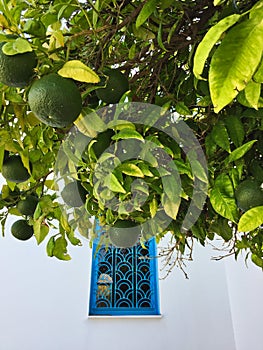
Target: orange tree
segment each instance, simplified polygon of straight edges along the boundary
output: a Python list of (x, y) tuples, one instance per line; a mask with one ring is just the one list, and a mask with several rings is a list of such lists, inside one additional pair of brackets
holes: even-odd
[[(77, 233), (94, 240), (94, 224), (90, 218), (95, 216), (102, 226), (107, 227), (123, 220), (142, 225), (141, 242), (154, 234), (159, 241), (168, 231), (172, 238), (162, 253), (168, 266), (183, 266), (185, 259), (191, 259), (194, 241), (203, 245), (221, 238), (226, 255), (238, 256), (241, 250), (259, 267), (263, 268), (263, 195), (261, 184), (263, 180), (263, 103), (261, 85), (263, 81), (262, 49), (263, 23), (263, 1), (208, 0), (160, 1), (114, 0), (78, 1), (72, 0), (6, 1), (0, 3), (1, 51), (0, 87), (1, 91), (0, 167), (6, 180), (1, 190), (0, 204), (3, 233), (8, 214), (17, 215), (32, 226), (37, 243), (46, 242), (48, 255), (66, 260), (70, 259), (67, 249), (67, 244), (82, 245)], [(138, 104), (146, 111), (154, 105), (158, 109), (143, 120), (122, 120), (117, 105)], [(184, 216), (194, 198), (194, 188), (197, 182), (204, 198), (196, 207), (198, 214), (192, 224), (183, 229)], [(58, 172), (66, 185), (74, 180), (76, 187), (72, 193), (83, 193), (75, 202), (68, 193), (65, 211), (59, 200), (63, 192), (58, 180)], [(193, 150), (195, 145), (175, 126), (174, 115), (188, 127), (205, 156), (206, 165)], [(17, 205), (33, 194), (37, 199), (33, 215), (22, 215)], [(28, 176), (23, 179), (8, 177), (16, 167)], [(104, 169), (110, 169), (110, 175), (95, 170), (101, 156)], [(122, 162), (118, 153), (123, 140), (126, 157)], [(147, 154), (144, 144), (154, 144), (157, 150)], [(129, 156), (129, 150), (136, 148), (144, 153), (144, 158), (139, 154)], [(169, 155), (169, 162), (164, 166), (159, 160)], [(151, 221), (160, 212), (165, 215), (157, 220)], [(164, 115), (168, 116), (160, 129), (160, 122)], [(10, 171), (10, 162), (16, 165)], [(113, 169), (109, 164), (113, 158)], [(142, 187), (142, 180), (148, 185)], [(132, 203), (132, 210), (126, 207)]]

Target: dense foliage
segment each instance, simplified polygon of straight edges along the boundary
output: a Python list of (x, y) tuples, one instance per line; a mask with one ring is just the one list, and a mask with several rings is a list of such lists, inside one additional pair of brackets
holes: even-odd
[[(168, 232), (172, 233), (172, 240), (162, 253), (169, 269), (176, 265), (183, 266), (184, 259), (191, 259), (194, 241), (203, 245), (221, 238), (223, 254), (237, 256), (243, 250), (257, 266), (263, 268), (263, 202), (244, 211), (236, 200), (235, 191), (244, 180), (250, 179), (259, 184), (258, 191), (263, 180), (263, 99), (261, 85), (263, 81), (263, 1), (207, 0), (145, 0), (103, 0), (77, 1), (73, 0), (37, 1), (6, 0), (0, 3), (0, 18), (2, 49), (6, 55), (14, 56), (33, 50), (38, 57), (33, 80), (24, 88), (16, 88), (1, 84), (0, 151), (0, 168), (9, 154), (18, 154), (31, 176), (29, 180), (19, 183), (7, 181), (1, 190), (0, 209), (3, 229), (8, 214), (21, 215), (16, 204), (32, 193), (40, 199), (33, 216), (26, 216), (38, 243), (46, 242), (48, 255), (66, 260), (70, 258), (67, 251), (68, 242), (74, 245), (81, 245), (77, 232), (92, 240), (95, 236), (90, 215), (96, 215), (102, 225), (111, 224), (120, 219), (131, 219), (140, 224), (156, 216), (161, 202), (166, 216), (171, 218), (168, 226), (157, 232), (158, 240)], [(97, 97), (96, 90), (107, 84), (106, 67), (117, 68), (128, 78), (129, 89), (120, 100), (156, 106), (162, 115), (174, 113), (191, 128), (206, 157), (208, 174), (197, 161), (196, 168), (173, 138), (177, 139), (171, 131), (172, 120), (159, 131), (157, 119), (149, 123), (149, 127), (130, 121), (110, 128), (103, 112), (106, 104)], [(73, 124), (58, 129), (40, 122), (28, 105), (28, 95), (32, 82), (50, 73), (55, 73), (75, 81), (82, 96), (82, 113), (74, 123), (75, 128), (93, 140), (80, 160), (76, 143), (80, 136), (71, 144), (67, 136)], [(95, 186), (92, 179), (99, 156), (92, 147), (95, 142), (108, 127), (110, 131), (109, 143), (101, 150), (122, 140), (133, 142), (152, 142), (171, 157), (179, 174), (180, 191), (173, 185), (165, 187), (162, 178), (174, 170), (169, 168), (167, 174), (160, 173), (153, 162), (132, 159), (116, 165), (110, 180), (97, 181), (101, 187)], [(62, 175), (70, 172), (71, 177), (81, 182), (88, 193), (84, 207), (77, 207), (68, 215), (58, 202), (59, 193), (54, 171), (57, 166)], [(207, 175), (209, 184), (206, 199), (197, 221), (187, 231), (180, 229), (193, 195), (195, 180), (207, 185)], [(133, 181), (139, 186), (141, 178), (147, 182), (146, 200), (142, 206), (139, 198), (133, 212), (123, 206), (113, 209), (106, 206), (112, 191), (120, 204), (131, 195)], [(57, 155), (62, 146), (67, 158), (59, 156), (59, 165)], [(88, 124), (85, 117), (93, 112), (93, 117)], [(148, 235), (145, 228), (144, 239)], [(76, 156), (79, 162), (76, 168)]]

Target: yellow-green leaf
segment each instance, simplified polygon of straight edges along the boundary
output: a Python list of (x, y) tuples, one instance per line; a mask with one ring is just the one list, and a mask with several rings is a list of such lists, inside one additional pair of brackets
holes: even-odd
[(261, 84), (253, 81), (250, 81), (247, 85), (245, 89), (244, 88), (245, 97), (248, 102), (253, 108), (258, 109), (258, 104), (260, 96), (261, 90)]
[(89, 83), (98, 83), (100, 80), (99, 76), (90, 68), (79, 60), (73, 60), (66, 62), (62, 68), (58, 71), (58, 74), (66, 78), (71, 78), (78, 81)]
[(255, 207), (245, 212), (241, 217), (238, 224), (238, 231), (242, 232), (246, 232), (251, 231), (263, 224), (263, 206), (257, 206), (259, 207)]
[(126, 191), (120, 183), (116, 176), (112, 173), (108, 175), (107, 175), (105, 179), (105, 184), (111, 191), (116, 192), (122, 193), (126, 193)]
[(209, 73), (209, 86), (211, 94), (211, 98), (213, 103), (215, 112), (217, 113), (228, 104), (237, 96), (239, 91), (243, 90), (251, 79), (255, 72), (261, 60), (263, 45), (262, 37), (263, 35), (263, 21), (251, 20), (247, 20), (230, 29), (215, 52), (212, 58)]
[(143, 178), (144, 176), (143, 172), (142, 171), (137, 165), (128, 163), (124, 163), (126, 164), (121, 164), (118, 168), (121, 172), (127, 175), (133, 176), (136, 177)]
[(27, 40), (20, 38), (10, 42), (5, 43), (3, 47), (2, 48), (3, 53), (10, 56), (27, 52), (29, 52), (33, 51), (33, 50), (30, 44)]
[(207, 59), (213, 47), (218, 41), (224, 32), (233, 25), (237, 22), (240, 17), (238, 14), (234, 14), (225, 18), (212, 27), (210, 29), (204, 37), (198, 46), (194, 58), (194, 65), (193, 70), (194, 74), (198, 79), (202, 79), (201, 76)]
[(158, 2), (158, 0), (149, 0), (145, 2), (145, 3), (136, 20), (136, 28), (138, 28), (143, 24), (146, 22), (146, 21), (154, 11)]
[(175, 220), (176, 220), (178, 211), (180, 206), (180, 197), (178, 197), (178, 201), (173, 200), (169, 197), (167, 195), (163, 194), (161, 201), (164, 208), (165, 213), (170, 217)]

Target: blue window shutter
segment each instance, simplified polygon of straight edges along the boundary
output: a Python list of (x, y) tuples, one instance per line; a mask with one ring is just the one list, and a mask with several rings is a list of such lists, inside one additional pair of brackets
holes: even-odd
[(90, 296), (89, 315), (160, 315), (159, 304), (158, 275), (158, 270), (156, 254), (156, 243), (154, 238), (145, 243), (145, 248), (138, 244), (131, 248), (122, 249), (111, 246), (107, 248), (102, 246), (98, 248), (98, 244), (94, 241), (92, 255), (92, 263)]

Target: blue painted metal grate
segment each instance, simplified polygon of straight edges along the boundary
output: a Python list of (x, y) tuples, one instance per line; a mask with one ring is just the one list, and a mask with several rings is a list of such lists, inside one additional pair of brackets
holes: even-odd
[(159, 314), (158, 282), (157, 273), (157, 263), (155, 258), (156, 252), (156, 244), (154, 238), (145, 244), (145, 248), (139, 244), (131, 248), (124, 249), (113, 247), (106, 248), (102, 247), (96, 252), (97, 246), (94, 245), (93, 250), (94, 254), (92, 268), (91, 290), (90, 301), (90, 315), (141, 314)]

